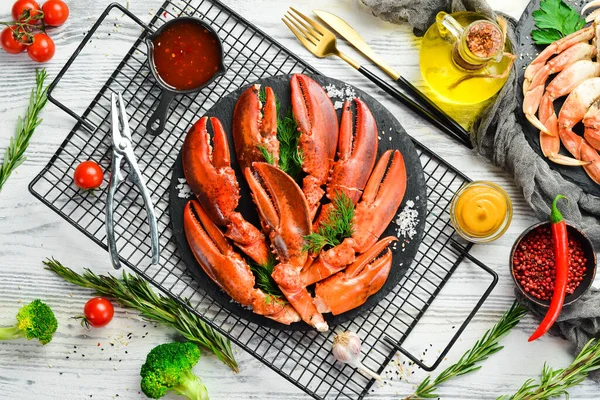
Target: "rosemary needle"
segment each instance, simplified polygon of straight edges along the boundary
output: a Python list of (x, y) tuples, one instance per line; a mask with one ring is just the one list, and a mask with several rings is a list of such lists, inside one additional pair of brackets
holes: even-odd
[(593, 339), (587, 342), (575, 359), (569, 366), (563, 369), (554, 370), (545, 364), (543, 368), (539, 383), (535, 383), (534, 379), (528, 379), (514, 395), (510, 396), (501, 396), (496, 400), (543, 400), (558, 396), (564, 395), (569, 399), (567, 389), (577, 385), (584, 381), (589, 372), (600, 369), (600, 340)]
[(156, 294), (142, 277), (124, 272), (121, 280), (111, 275), (97, 275), (88, 269), (81, 275), (66, 267), (54, 259), (48, 259), (44, 261), (47, 269), (55, 273), (65, 280), (76, 285), (92, 289), (99, 294), (115, 298), (123, 306), (138, 310), (143, 317), (171, 327), (176, 330), (189, 341), (213, 353), (224, 363), (238, 373), (238, 366), (232, 351), (230, 341), (212, 328), (187, 308), (174, 299)]
[(499, 340), (510, 332), (513, 327), (517, 325), (520, 320), (528, 311), (515, 300), (510, 309), (506, 311), (498, 322), (479, 339), (471, 349), (464, 353), (458, 362), (452, 365), (445, 370), (433, 380), (431, 376), (427, 376), (416, 389), (415, 393), (405, 398), (407, 400), (438, 398), (439, 396), (434, 392), (440, 384), (454, 377), (460, 376), (480, 369), (482, 367), (477, 364), (485, 360), (491, 355), (501, 350), (503, 347), (498, 344)]
[(36, 70), (36, 87), (32, 89), (27, 110), (24, 118), (18, 117), (17, 123), (17, 127), (15, 136), (11, 138), (0, 167), (0, 191), (10, 176), (16, 169), (21, 164), (26, 160), (24, 154), (28, 146), (31, 138), (35, 130), (43, 120), (38, 117), (47, 102), (47, 87), (44, 89), (44, 82), (47, 76), (45, 69), (40, 70)]

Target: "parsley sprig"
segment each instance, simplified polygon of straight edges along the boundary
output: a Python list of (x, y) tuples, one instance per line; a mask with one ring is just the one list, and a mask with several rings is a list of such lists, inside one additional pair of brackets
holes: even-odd
[(45, 69), (40, 70), (36, 70), (36, 86), (31, 92), (28, 108), (24, 117), (19, 116), (17, 122), (17, 127), (15, 136), (11, 138), (0, 167), (0, 192), (10, 176), (26, 159), (24, 154), (29, 144), (31, 138), (35, 130), (43, 120), (38, 116), (47, 102), (47, 87), (44, 88), (44, 82), (47, 76)]
[(532, 15), (537, 28), (531, 32), (531, 36), (536, 44), (550, 44), (582, 28), (585, 24), (585, 20), (581, 17), (579, 13), (562, 0), (542, 0), (540, 3), (540, 9), (533, 12)]
[(499, 345), (499, 340), (508, 334), (527, 312), (517, 301), (514, 301), (510, 309), (506, 311), (498, 322), (479, 339), (471, 349), (464, 353), (458, 362), (445, 369), (442, 373), (432, 380), (431, 376), (427, 376), (416, 389), (415, 393), (405, 398), (405, 400), (430, 399), (440, 397), (435, 392), (440, 384), (455, 377), (467, 374), (476, 371), (482, 367), (478, 364), (485, 360), (491, 355), (499, 351), (504, 347)]

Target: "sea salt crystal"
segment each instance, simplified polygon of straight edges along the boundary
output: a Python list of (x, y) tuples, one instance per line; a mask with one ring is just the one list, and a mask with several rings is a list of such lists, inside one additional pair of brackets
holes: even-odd
[(344, 101), (349, 101), (356, 97), (356, 93), (353, 88), (347, 85), (342, 88), (339, 88), (332, 84), (328, 84), (324, 89), (329, 97), (332, 98), (340, 99), (340, 101), (335, 101), (334, 106), (337, 110), (343, 106)]
[(334, 104), (334, 108), (336, 109), (340, 109), (342, 108), (344, 103), (341, 101), (335, 101)]
[[(416, 228), (419, 222), (419, 215), (418, 211), (414, 209), (415, 204), (413, 200), (408, 200), (405, 206), (401, 212), (397, 216), (395, 222), (398, 227), (396, 230), (397, 236), (401, 236), (410, 239), (412, 239), (417, 234)], [(404, 243), (402, 245), (404, 248)]]
[(180, 198), (186, 199), (192, 197), (193, 192), (192, 192), (190, 187), (187, 184), (185, 178), (178, 178), (179, 184), (175, 187), (178, 191), (179, 189), (178, 196)]

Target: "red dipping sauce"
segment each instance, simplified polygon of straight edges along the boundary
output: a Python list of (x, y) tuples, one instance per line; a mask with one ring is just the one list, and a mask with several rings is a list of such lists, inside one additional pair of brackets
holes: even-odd
[(207, 82), (218, 72), (221, 61), (221, 51), (220, 44), (215, 34), (199, 24), (189, 21), (180, 21), (165, 28), (153, 41), (153, 58), (156, 71), (164, 83), (177, 90), (188, 90), (198, 88)]

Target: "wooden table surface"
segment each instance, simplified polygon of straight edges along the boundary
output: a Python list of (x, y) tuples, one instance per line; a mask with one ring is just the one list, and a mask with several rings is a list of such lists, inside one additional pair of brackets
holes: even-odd
[[(0, 325), (10, 325), (20, 305), (37, 298), (44, 299), (56, 312), (60, 327), (52, 343), (46, 346), (24, 340), (0, 343), (0, 399), (83, 399), (144, 398), (139, 389), (139, 369), (149, 349), (172, 339), (173, 331), (144, 321), (133, 312), (117, 307), (114, 321), (106, 328), (87, 331), (70, 317), (80, 314), (91, 292), (68, 284), (43, 269), (41, 260), (51, 256), (76, 269), (87, 267), (99, 272), (111, 271), (108, 254), (31, 196), (26, 187), (47, 162), (74, 124), (72, 119), (50, 103), (43, 113), (44, 122), (37, 130), (27, 153), (27, 160), (10, 179), (0, 194)], [(513, 224), (505, 235), (493, 244), (475, 246), (472, 253), (497, 271), (501, 278), (498, 285), (438, 370), (454, 361), (497, 320), (513, 301), (513, 285), (508, 269), (507, 260), (511, 245), (520, 232), (536, 220), (510, 176), (463, 147), (457, 145), (373, 87), (360, 75), (338, 59), (317, 60), (301, 47), (280, 20), (289, 2), (274, 0), (224, 1), (233, 8), (326, 74), (372, 91), (378, 99), (392, 110), (409, 133), (420, 140), (473, 179), (492, 180), (502, 185), (511, 196), (514, 206)], [(480, 371), (445, 383), (437, 392), (445, 399), (493, 399), (502, 394), (512, 393), (528, 378), (537, 377), (545, 361), (557, 368), (569, 364), (573, 357), (571, 345), (560, 339), (549, 336), (530, 344), (526, 340), (537, 322), (527, 316), (503, 342), (505, 349), (484, 363)], [(214, 357), (206, 354), (194, 370), (205, 382), (212, 399), (305, 399), (309, 397), (248, 354), (235, 349), (242, 372), (234, 374)], [(358, 29), (374, 48), (411, 81), (427, 91), (418, 71), (418, 41), (407, 27), (382, 22), (363, 11), (356, 0), (329, 0), (326, 6), (322, 0), (294, 0), (294, 5), (305, 12), (315, 8), (326, 8), (344, 17)], [(36, 65), (24, 54), (15, 56), (0, 52), (0, 147), (2, 153), (14, 131), (17, 116), (25, 111), (29, 91), (33, 84)], [(70, 0), (71, 17), (64, 26), (52, 31), (57, 46), (56, 57), (45, 65), (52, 80), (110, 0)], [(83, 110), (114, 67), (110, 62), (120, 43), (105, 36), (96, 38), (91, 46), (106, 55), (107, 62), (94, 65), (88, 72), (89, 85), (68, 87), (60, 96), (65, 102)], [(423, 377), (422, 371), (416, 370), (404, 380), (394, 379), (374, 388), (367, 399), (394, 399), (410, 394)], [(444, 310), (465, 310), (463, 300), (459, 293), (448, 296), (437, 312), (426, 314), (421, 325), (450, 330), (455, 317), (446, 317)], [(163, 0), (129, 0), (130, 10), (148, 21)], [(525, 0), (492, 0), (494, 7), (518, 18), (526, 4)], [(589, 380), (570, 391), (573, 399), (598, 399), (598, 386)], [(8, 20), (12, 0), (0, 0), (0, 20)], [(470, 281), (472, 271), (459, 271), (453, 276), (454, 284)], [(447, 110), (464, 123), (464, 110), (445, 105)]]

